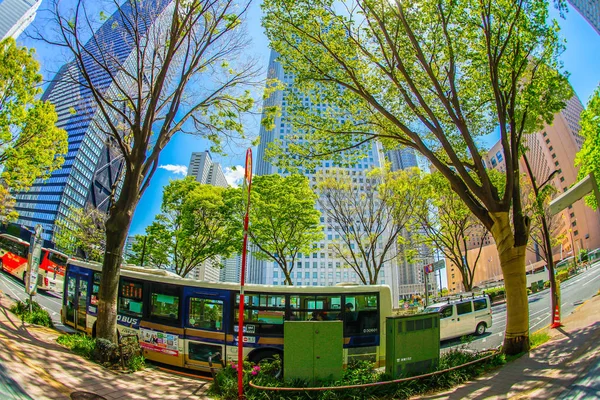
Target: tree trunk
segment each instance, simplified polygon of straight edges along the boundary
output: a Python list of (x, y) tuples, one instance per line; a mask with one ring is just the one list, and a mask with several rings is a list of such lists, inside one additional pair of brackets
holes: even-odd
[(515, 355), (529, 350), (529, 321), (528, 300), (526, 284), (526, 272), (525, 263), (526, 245), (515, 246), (514, 236), (511, 227), (510, 218), (507, 212), (491, 213), (494, 224), (491, 229), (498, 251), (505, 284), (507, 315), (507, 321), (503, 348), (503, 352), (508, 355)]
[(139, 201), (139, 187), (136, 180), (126, 174), (121, 193), (116, 203), (111, 207), (108, 218), (105, 224), (106, 228), (106, 246), (103, 263), (102, 274), (98, 296), (98, 316), (96, 328), (96, 334), (98, 338), (107, 339), (114, 343), (117, 343), (117, 297), (123, 250), (135, 208)]
[(551, 244), (550, 233), (546, 219), (545, 215), (541, 215), (540, 219), (542, 223), (542, 235), (546, 249), (546, 260), (548, 268), (550, 285), (551, 298), (550, 321), (554, 322), (554, 315), (556, 308), (560, 306), (556, 279), (554, 271), (554, 264)]

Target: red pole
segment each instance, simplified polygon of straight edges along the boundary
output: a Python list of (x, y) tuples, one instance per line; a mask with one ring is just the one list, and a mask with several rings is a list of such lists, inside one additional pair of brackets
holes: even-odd
[(247, 193), (246, 211), (244, 219), (244, 226), (243, 243), (240, 279), (239, 317), (238, 326), (238, 358), (237, 363), (238, 385), (238, 398), (243, 399), (243, 346), (244, 300), (244, 288), (247, 253), (247, 238), (249, 219), (250, 198), (252, 179), (252, 153), (250, 147), (246, 154), (244, 185), (246, 189)]

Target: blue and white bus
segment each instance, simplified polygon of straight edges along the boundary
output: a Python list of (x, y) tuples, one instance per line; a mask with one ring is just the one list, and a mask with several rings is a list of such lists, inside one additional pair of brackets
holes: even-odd
[[(121, 269), (117, 305), (119, 331), (123, 334), (137, 334), (147, 359), (179, 367), (203, 370), (209, 369), (209, 357), (218, 352), (228, 361), (237, 361), (237, 345), (239, 288), (238, 284), (205, 282), (182, 278), (168, 271), (124, 265)], [(360, 286), (354, 285), (319, 287), (315, 286), (274, 286), (249, 284), (245, 286), (245, 311), (244, 356), (255, 363), (276, 355), (283, 356), (283, 322), (287, 320), (312, 320), (318, 315), (318, 320), (344, 320), (344, 352), (345, 364), (357, 360), (369, 360), (380, 366), (385, 365), (385, 319), (392, 314), (391, 292), (389, 286)], [(64, 324), (95, 336), (98, 296), (102, 268), (100, 264), (71, 259), (67, 265), (61, 317)]]

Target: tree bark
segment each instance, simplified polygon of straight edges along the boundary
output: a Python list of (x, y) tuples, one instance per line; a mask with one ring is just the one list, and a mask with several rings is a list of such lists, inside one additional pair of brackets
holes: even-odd
[(135, 184), (140, 180), (135, 178), (136, 174), (126, 173), (124, 182), (119, 199), (111, 208), (106, 224), (106, 246), (102, 269), (102, 274), (98, 296), (98, 316), (96, 330), (96, 337), (109, 340), (113, 343), (117, 343), (117, 298), (123, 250), (135, 208), (139, 201), (139, 184)]
[(511, 229), (510, 217), (508, 212), (489, 213), (494, 221), (491, 231), (493, 237), (496, 242), (504, 278), (507, 304), (507, 322), (503, 348), (503, 352), (509, 356), (529, 351), (529, 320), (528, 301), (526, 283), (526, 271), (525, 264), (526, 244), (515, 246), (514, 234)]

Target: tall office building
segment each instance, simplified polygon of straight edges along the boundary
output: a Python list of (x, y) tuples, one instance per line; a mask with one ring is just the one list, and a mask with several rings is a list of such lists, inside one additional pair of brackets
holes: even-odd
[(596, 31), (600, 35), (600, 0), (568, 0), (571, 5), (585, 18)]
[(43, 0), (2, 0), (0, 3), (0, 41), (1, 41), (9, 37), (16, 39), (33, 21), (36, 15), (36, 12)]
[[(226, 188), (229, 186), (226, 179), (220, 164), (213, 162), (210, 154), (207, 150), (202, 152), (193, 152), (190, 161), (188, 168), (188, 176), (193, 176), (196, 180), (202, 184), (207, 184)], [(193, 279), (204, 281), (220, 281), (223, 270), (221, 267), (221, 262), (230, 269), (236, 265), (235, 256), (231, 259), (223, 260), (218, 256), (206, 261), (199, 266), (193, 269), (188, 276)], [(230, 275), (236, 273), (229, 271)]]
[[(55, 224), (58, 219), (69, 221), (70, 208), (95, 207), (106, 211), (110, 205), (110, 194), (113, 186), (119, 178), (122, 161), (118, 147), (101, 129), (103, 118), (90, 90), (78, 82), (84, 82), (74, 62), (64, 64), (43, 94), (42, 100), (53, 102), (58, 116), (57, 126), (68, 131), (68, 150), (62, 168), (53, 172), (48, 180), (37, 180), (29, 191), (16, 194), (16, 209), (19, 213), (18, 223), (30, 227), (41, 224), (44, 230), (43, 235), (45, 239), (52, 239), (55, 228)], [(97, 31), (85, 46), (86, 51), (95, 56), (108, 53), (121, 65), (135, 65), (136, 49), (128, 38), (127, 27), (131, 20), (126, 21), (117, 10)], [(126, 2), (122, 7), (122, 11), (126, 14), (131, 11), (132, 4), (136, 4), (139, 13), (145, 13), (146, 19), (140, 17), (137, 29), (143, 35), (155, 26), (148, 21), (160, 24), (169, 14), (169, 0), (157, 0), (140, 3)], [(128, 84), (128, 79), (123, 72), (107, 71), (92, 63), (89, 71), (95, 81), (96, 90), (106, 93), (111, 93), (117, 83), (122, 86)]]
[[(317, 203), (316, 207), (322, 214), (321, 221), (325, 238), (316, 244), (316, 248), (311, 252), (306, 254), (299, 254), (294, 267), (292, 277), (294, 285), (329, 286), (344, 282), (361, 283), (356, 272), (346, 265), (342, 258), (337, 257), (330, 245), (335, 241), (339, 239), (340, 235), (335, 229), (334, 223)], [(286, 85), (286, 89), (275, 93), (267, 100), (269, 105), (280, 105), (282, 114), (275, 119), (275, 129), (267, 130), (262, 125), (260, 132), (261, 139), (256, 158), (255, 175), (277, 174), (288, 175), (288, 171), (278, 168), (265, 160), (265, 152), (269, 144), (276, 140), (280, 140), (284, 147), (290, 144), (289, 137), (296, 133), (291, 123), (287, 118), (287, 112), (285, 99), (287, 94), (294, 90), (293, 84), (294, 76), (284, 72), (280, 64), (276, 60), (277, 52), (271, 51), (268, 78), (276, 78)], [(312, 186), (316, 185), (320, 174), (331, 173), (335, 170), (344, 169), (362, 191), (370, 189), (367, 183), (367, 172), (373, 168), (383, 166), (383, 153), (380, 145), (375, 142), (364, 149), (366, 157), (351, 167), (342, 167), (329, 160), (322, 161), (320, 165), (313, 170), (307, 170), (303, 171)], [(252, 257), (249, 259), (248, 283), (264, 283), (276, 285), (283, 285), (284, 277), (278, 266), (272, 262), (258, 260)], [(397, 299), (397, 284), (395, 260), (386, 263), (380, 272), (378, 283), (390, 285), (393, 295)], [(312, 107), (327, 108), (326, 104), (312, 104), (309, 97), (304, 97), (304, 103)]]
[[(407, 242), (399, 246), (398, 253), (398, 257), (396, 261), (398, 270), (397, 276), (398, 282), (398, 294), (401, 299), (408, 299), (415, 295), (423, 295), (425, 291), (425, 284), (424, 265), (434, 262), (433, 251), (425, 245), (414, 240), (415, 236), (405, 229), (402, 233), (403, 237), (407, 238)], [(386, 157), (390, 164), (390, 169), (392, 172), (417, 167), (419, 166), (417, 155), (414, 149), (407, 147), (386, 151)], [(437, 280), (430, 278), (428, 284), (430, 293), (435, 293), (437, 289)], [(409, 251), (417, 256), (411, 258), (415, 261), (409, 261), (404, 255)]]
[(203, 152), (193, 152), (191, 156), (190, 163), (188, 169), (188, 176), (194, 176), (197, 181), (203, 184), (209, 184), (214, 186), (225, 187), (229, 186), (225, 177), (224, 173), (220, 164), (213, 162), (210, 154), (207, 150)]
[[(554, 171), (557, 172), (548, 184), (556, 189), (559, 194), (568, 190), (577, 180), (578, 169), (574, 165), (575, 156), (582, 146), (584, 139), (580, 134), (579, 119), (584, 106), (576, 95), (567, 101), (565, 108), (554, 115), (554, 119), (552, 125), (546, 125), (538, 132), (525, 136), (524, 143), (528, 149), (527, 156), (537, 183), (545, 182)], [(579, 200), (557, 214), (552, 221), (553, 231), (563, 239), (561, 244), (553, 249), (553, 257), (554, 261), (577, 255), (581, 249), (593, 250), (600, 247), (600, 212), (593, 210), (585, 205), (583, 200)], [(503, 279), (498, 254), (494, 240), (489, 235), (484, 245), (474, 279), (475, 286)], [(496, 169), (502, 172), (506, 172), (506, 162), (500, 142), (493, 146), (485, 157), (486, 167)], [(537, 251), (528, 251), (526, 257), (527, 271), (546, 264)], [(448, 272), (449, 289), (456, 292), (462, 289), (460, 279), (451, 266)], [(477, 251), (478, 243), (468, 242), (469, 252)], [(527, 171), (522, 159), (520, 167), (522, 174)]]

